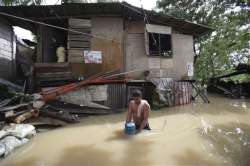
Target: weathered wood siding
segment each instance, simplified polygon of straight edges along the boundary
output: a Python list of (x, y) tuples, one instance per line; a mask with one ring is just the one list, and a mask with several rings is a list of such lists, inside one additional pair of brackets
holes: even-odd
[[(193, 36), (181, 34), (177, 32), (173, 31), (172, 34), (172, 46), (173, 56), (172, 58), (156, 57), (150, 57), (146, 55), (145, 46), (145, 24), (142, 22), (135, 22), (127, 21), (126, 24), (126, 63), (125, 68), (126, 66), (126, 71), (137, 70), (150, 70), (150, 77), (155, 78), (168, 78), (168, 77), (176, 79), (180, 79), (187, 74), (187, 66), (186, 68), (188, 62), (193, 62), (194, 53), (193, 46)], [(143, 72), (138, 72), (135, 74), (131, 74), (136, 77), (143, 77)]]
[[(91, 33), (93, 36), (91, 39), (91, 44), (90, 49), (93, 51), (101, 51), (102, 53), (102, 64), (85, 64), (83, 59), (81, 60), (80, 58), (71, 63), (73, 72), (78, 74), (82, 74), (83, 76), (87, 76), (93, 74), (103, 71), (108, 71), (116, 69), (123, 69), (123, 33), (123, 19), (119, 17), (92, 17), (91, 20)], [(78, 52), (83, 58), (83, 49), (82, 52)]]
[(71, 32), (68, 33), (68, 61), (72, 63), (83, 63), (83, 54), (84, 50), (90, 50), (91, 42), (91, 20), (83, 19), (75, 19), (71, 18), (73, 19), (69, 19), (69, 27), (74, 30), (80, 32), (85, 33), (83, 34)]
[(13, 43), (14, 38), (14, 34), (13, 29), (7, 21), (0, 17), (0, 77), (3, 78), (7, 79), (11, 79), (15, 71), (15, 58), (14, 51), (13, 46), (14, 48), (14, 41)]

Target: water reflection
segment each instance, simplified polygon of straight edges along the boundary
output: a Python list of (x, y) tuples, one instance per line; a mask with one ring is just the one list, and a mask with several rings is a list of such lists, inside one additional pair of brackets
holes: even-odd
[(53, 165), (58, 166), (79, 166), (83, 165), (90, 166), (101, 166), (105, 165), (110, 166), (115, 166), (118, 164), (113, 160), (112, 159), (112, 153), (108, 152), (108, 151), (97, 148), (93, 145), (85, 146), (79, 145), (81, 146), (74, 146), (63, 149), (63, 153), (56, 164)]
[(186, 166), (195, 166), (193, 165), (202, 166), (211, 166), (220, 165), (224, 165), (223, 163), (219, 163), (215, 161), (212, 159), (208, 158), (208, 156), (203, 156), (200, 152), (192, 150), (193, 149), (188, 149), (177, 155), (175, 157), (177, 161), (177, 165)]
[(210, 147), (215, 154), (221, 156), (234, 165), (237, 165), (246, 166), (250, 165), (250, 125), (241, 123), (240, 124), (236, 123), (229, 123), (227, 124), (215, 125), (213, 129), (209, 131), (206, 135), (202, 135), (202, 137), (208, 140), (213, 146)]

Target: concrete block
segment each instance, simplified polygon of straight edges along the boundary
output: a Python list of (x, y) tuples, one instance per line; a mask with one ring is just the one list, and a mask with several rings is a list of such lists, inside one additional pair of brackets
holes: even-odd
[(149, 69), (160, 69), (161, 67), (161, 58), (160, 57), (156, 57), (154, 58), (148, 58)]
[(162, 58), (161, 61), (161, 68), (165, 69), (172, 68), (174, 67), (173, 62), (173, 58)]

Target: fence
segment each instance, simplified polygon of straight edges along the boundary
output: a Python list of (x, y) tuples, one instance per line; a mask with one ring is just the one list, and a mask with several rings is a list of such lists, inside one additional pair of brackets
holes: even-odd
[(155, 80), (152, 80), (157, 87), (156, 93), (157, 92), (159, 97), (159, 101), (165, 105), (170, 106), (176, 106), (183, 105), (191, 103), (192, 90), (192, 86), (189, 82), (179, 81), (174, 81), (171, 79), (159, 79)]

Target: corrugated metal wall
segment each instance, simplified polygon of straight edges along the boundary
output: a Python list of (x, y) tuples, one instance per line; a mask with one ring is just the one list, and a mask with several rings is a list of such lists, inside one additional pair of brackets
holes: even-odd
[(105, 105), (110, 107), (114, 109), (125, 108), (127, 105), (127, 97), (126, 84), (122, 83), (120, 84), (109, 84), (108, 87), (108, 98), (106, 102), (105, 101)]
[(14, 74), (15, 70), (15, 61), (14, 48), (13, 43), (14, 45), (14, 37), (13, 35), (14, 33), (12, 28), (6, 20), (0, 17), (0, 77), (7, 79), (11, 79)]

